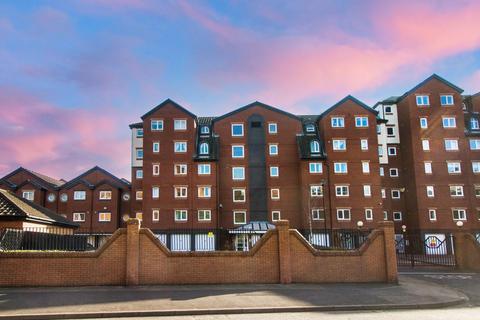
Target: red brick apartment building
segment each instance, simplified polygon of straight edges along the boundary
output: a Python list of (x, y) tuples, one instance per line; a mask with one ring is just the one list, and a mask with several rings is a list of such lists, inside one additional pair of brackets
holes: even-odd
[(130, 212), (130, 182), (118, 178), (100, 167), (95, 167), (69, 181), (55, 179), (21, 167), (0, 179), (0, 187), (10, 190), (20, 197), (31, 201), (63, 216), (79, 225), (79, 232), (84, 231), (90, 233), (111, 234), (122, 225), (124, 215), (128, 216)]

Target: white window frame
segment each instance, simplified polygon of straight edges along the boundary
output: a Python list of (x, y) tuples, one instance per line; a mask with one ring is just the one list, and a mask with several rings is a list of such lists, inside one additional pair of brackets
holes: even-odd
[(177, 222), (181, 222), (188, 221), (188, 210), (182, 209), (175, 209), (174, 212), (174, 221)]
[(392, 215), (393, 215), (393, 220), (396, 221), (401, 221), (403, 220), (403, 216), (402, 212), (398, 211), (394, 211)]
[(198, 198), (204, 199), (205, 198), (211, 198), (212, 194), (211, 186), (198, 186), (198, 193), (197, 191)]
[[(174, 153), (186, 153), (188, 150), (188, 146), (187, 141), (175, 141), (174, 144)], [(179, 146), (184, 146), (184, 148), (183, 148)]]
[(323, 208), (314, 208), (312, 209), (311, 210), (312, 220), (318, 221), (325, 220), (325, 213)]
[(424, 162), (424, 173), (427, 174), (433, 174), (432, 162), (428, 161), (425, 161), (427, 162)]
[[(334, 162), (334, 173), (341, 174), (347, 174), (348, 172), (348, 166), (347, 162)], [(343, 170), (344, 169), (346, 170)]]
[[(232, 180), (245, 180), (245, 167), (241, 166), (243, 167), (232, 167)], [(241, 177), (239, 178), (234, 176), (236, 171), (239, 172), (241, 171)]]
[[(232, 145), (231, 149), (232, 151), (232, 158), (241, 159), (245, 157), (245, 150), (244, 145)], [(235, 148), (241, 148), (242, 152), (242, 155), (240, 156), (235, 156), (234, 151)]]
[(208, 155), (209, 153), (209, 144), (206, 142), (202, 142), (199, 147), (199, 154), (202, 155)]
[[(400, 199), (401, 197), (401, 191), (398, 189), (392, 189), (391, 192), (391, 198), (394, 199)], [(398, 196), (395, 196), (395, 194), (397, 194), (398, 192)]]
[(160, 220), (160, 213), (159, 209), (152, 209), (152, 221), (157, 222)]
[[(454, 198), (463, 197), (464, 197), (464, 190), (463, 185), (450, 185), (449, 188), (450, 196)], [(455, 193), (453, 194), (452, 195), (452, 190)]]
[(135, 217), (135, 218), (141, 220), (139, 221), (143, 221), (143, 212), (136, 212)]
[(174, 198), (177, 199), (184, 199), (188, 198), (188, 187), (186, 186), (174, 186)]
[(156, 131), (163, 131), (164, 127), (164, 121), (161, 119), (151, 119), (151, 131), (155, 132)]
[(318, 140), (311, 140), (310, 145), (310, 152), (314, 154), (316, 154), (320, 153), (320, 144)]
[[(280, 198), (280, 189), (278, 188), (271, 188), (270, 191), (271, 200), (279, 200)], [(274, 198), (274, 193), (277, 192), (278, 196), (275, 196)]]
[(430, 185), (429, 185), (427, 186), (426, 187), (426, 194), (427, 198), (433, 198), (435, 197), (435, 193), (434, 186)]
[(395, 147), (389, 147), (388, 146), (387, 151), (388, 156), (396, 156), (397, 154), (397, 148)]
[(73, 222), (85, 222), (86, 214), (85, 212), (73, 212), (73, 214), (72, 218)]
[(480, 139), (470, 139), (469, 143), (470, 149), (471, 150), (480, 150)]
[(364, 213), (365, 211), (365, 219), (368, 221), (372, 221), (373, 219), (373, 209), (371, 208), (365, 208)]
[(384, 199), (386, 198), (386, 190), (387, 189), (383, 188), (381, 190), (381, 198)]
[[(443, 94), (441, 95), (440, 96), (440, 102), (442, 106), (453, 106), (454, 104), (454, 99), (453, 95), (449, 94)], [(445, 102), (444, 100), (445, 98)]]
[[(78, 201), (82, 201), (86, 200), (86, 191), (82, 190), (76, 190), (78, 191), (74, 191), (74, 193), (73, 200)], [(82, 195), (84, 196), (81, 196)]]
[[(399, 169), (397, 168), (391, 168), (390, 167), (389, 172), (390, 177), (399, 177)], [(391, 173), (393, 172), (394, 174)]]
[(475, 174), (480, 174), (480, 161), (472, 161), (472, 172)]
[(314, 174), (319, 174), (323, 173), (323, 167), (321, 162), (310, 162), (309, 165), (309, 173)]
[(364, 197), (371, 197), (372, 195), (371, 185), (367, 184), (365, 185), (363, 185), (363, 193)]
[[(461, 162), (457, 161), (447, 161), (447, 172), (450, 174), (460, 174), (462, 173), (461, 168)], [(458, 170), (458, 171), (456, 170), (457, 168)], [(454, 170), (451, 170), (452, 169)]]
[(137, 169), (135, 175), (136, 173), (136, 179), (143, 179), (143, 169)]
[(332, 147), (334, 151), (346, 151), (347, 146), (346, 145), (346, 139), (333, 139), (332, 142)]
[[(231, 136), (234, 137), (243, 137), (244, 135), (244, 124), (242, 123), (232, 123), (231, 126)], [(241, 132), (242, 130), (241, 134), (234, 134), (234, 127), (241, 127)]]
[(152, 164), (152, 175), (155, 176), (159, 176), (160, 174), (160, 164)]
[(98, 213), (98, 215), (99, 218), (98, 219), (99, 222), (110, 222), (111, 220), (111, 212), (102, 212), (104, 211)]
[(428, 209), (428, 215), (429, 221), (437, 221), (437, 214), (436, 209)]
[(157, 186), (152, 186), (152, 199), (158, 199), (160, 194), (160, 188)]
[(136, 200), (143, 200), (143, 192), (142, 190), (138, 190), (135, 192), (135, 196)]
[[(241, 225), (246, 224), (247, 220), (246, 214), (247, 215), (245, 210), (234, 210), (233, 213), (233, 221), (234, 225)], [(241, 221), (238, 221), (237, 218), (237, 214), (242, 214), (243, 218)]]
[(369, 126), (368, 121), (368, 116), (356, 116), (355, 119), (355, 127), (360, 128), (365, 128)]
[(362, 163), (362, 173), (367, 174), (371, 173), (370, 172), (370, 165), (369, 161), (364, 161), (360, 162)]
[(22, 193), (22, 198), (30, 201), (34, 201), (35, 191), (33, 190), (23, 190)]
[(442, 122), (443, 128), (456, 128), (456, 118), (454, 117), (442, 117)]
[(110, 190), (102, 190), (100, 191), (99, 192), (99, 200), (111, 200), (112, 198), (112, 191)]
[(277, 221), (281, 220), (281, 211), (277, 210), (273, 210), (271, 213), (272, 221)]
[(277, 134), (278, 132), (278, 124), (275, 122), (269, 122), (268, 125), (268, 133), (271, 134)]
[(457, 151), (459, 150), (458, 141), (457, 139), (445, 139), (444, 142), (445, 150), (448, 151)]
[(209, 164), (201, 163), (203, 164), (198, 164), (197, 168), (198, 174), (199, 175), (210, 175), (211, 173), (211, 165)]
[(429, 96), (427, 95), (416, 95), (416, 102), (417, 106), (429, 106), (430, 104), (429, 100)]
[(197, 211), (197, 215), (198, 221), (211, 221), (211, 210), (209, 209), (200, 209)]
[(160, 142), (156, 141), (152, 143), (152, 152), (155, 153), (159, 153), (160, 151)]
[(333, 116), (332, 118), (331, 116), (331, 127), (334, 128), (344, 128), (345, 126), (344, 117), (337, 116)]
[[(340, 221), (350, 221), (351, 219), (351, 209), (349, 208), (337, 208), (337, 220)], [(346, 218), (346, 213), (348, 213), (348, 218)]]
[(278, 155), (278, 144), (274, 143), (276, 144), (271, 143), (273, 144), (269, 144), (269, 155), (274, 156)]
[(368, 139), (361, 139), (361, 144), (360, 142), (361, 148), (362, 151), (367, 151), (369, 148), (368, 143)]
[(422, 139), (422, 150), (425, 151), (430, 151), (430, 144), (428, 139)]
[(277, 166), (270, 166), (270, 177), (279, 177), (279, 167)]
[[(466, 221), (467, 219), (467, 214), (466, 209), (462, 208), (452, 208), (452, 215), (453, 221)], [(456, 219), (455, 216), (455, 211), (459, 212), (458, 213), (458, 217)], [(459, 214), (462, 213), (464, 214)]]
[[(349, 185), (335, 185), (335, 193), (336, 197), (349, 197)], [(346, 191), (346, 193), (343, 192)]]
[(427, 129), (428, 127), (428, 118), (426, 117), (420, 117), (420, 128), (423, 129)]
[(174, 163), (174, 175), (177, 176), (183, 176), (187, 175), (188, 171), (188, 167), (187, 164), (176, 163), (175, 165)]
[(186, 131), (187, 129), (187, 119), (174, 119), (174, 131)]
[(310, 188), (310, 196), (313, 197), (323, 197), (323, 186), (321, 185), (311, 185)]
[[(246, 189), (244, 188), (233, 188), (232, 191), (232, 201), (235, 203), (242, 203), (246, 202)], [(240, 199), (236, 199), (236, 192), (240, 192), (240, 195), (244, 197), (242, 198), (241, 196)]]

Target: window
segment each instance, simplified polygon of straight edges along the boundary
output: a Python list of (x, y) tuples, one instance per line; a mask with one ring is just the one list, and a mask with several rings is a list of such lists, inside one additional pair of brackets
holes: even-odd
[(158, 164), (154, 164), (152, 165), (153, 173), (152, 171), (153, 176), (159, 176), (160, 174), (160, 165)]
[(337, 220), (350, 220), (350, 209), (337, 209)]
[(276, 189), (271, 189), (271, 199), (276, 200), (280, 199), (280, 189), (274, 188)]
[(364, 173), (368, 173), (366, 174), (370, 173), (370, 169), (369, 162), (367, 161), (362, 161), (362, 172)]
[(137, 129), (136, 133), (136, 137), (138, 138), (142, 138), (144, 136), (144, 132), (143, 129)]
[(392, 111), (391, 106), (385, 106), (385, 113), (392, 113)]
[(424, 129), (428, 128), (428, 121), (426, 117), (421, 117), (420, 120), (420, 128)]
[(269, 123), (268, 126), (268, 130), (269, 134), (276, 134), (277, 132), (277, 123)]
[(480, 173), (480, 162), (478, 161), (472, 161), (472, 169), (473, 173), (478, 173), (476, 174)]
[(74, 191), (74, 200), (86, 200), (86, 191)]
[(187, 152), (187, 142), (185, 141), (178, 141), (174, 143), (174, 152), (177, 153), (183, 153)]
[(136, 159), (138, 160), (143, 159), (143, 149), (141, 148), (137, 148), (136, 151)]
[(99, 194), (99, 199), (102, 200), (111, 200), (112, 196), (112, 191), (100, 191)]
[(441, 103), (442, 106), (453, 105), (454, 103), (453, 95), (440, 95), (440, 99)]
[(382, 131), (381, 128), (381, 126), (380, 125), (376, 125), (376, 131), (377, 135), (380, 135)]
[(245, 224), (246, 222), (246, 211), (235, 211), (233, 212), (234, 224)]
[(385, 168), (381, 167), (379, 169), (379, 174), (380, 176), (384, 176), (384, 169)]
[(186, 175), (187, 173), (187, 164), (175, 164), (174, 167), (174, 175)]
[(201, 198), (210, 198), (211, 196), (211, 187), (209, 186), (202, 186), (198, 187), (198, 197)]
[(159, 221), (159, 210), (157, 209), (152, 209), (152, 221)]
[(201, 209), (202, 210), (198, 210), (198, 221), (211, 221), (211, 210)]
[(392, 199), (400, 199), (400, 190), (396, 189), (392, 189), (391, 191), (391, 195)]
[(281, 218), (280, 211), (272, 211), (272, 221), (279, 221)]
[(187, 129), (187, 120), (183, 119), (174, 119), (174, 130), (177, 131), (183, 131)]
[(269, 144), (269, 155), (278, 155), (278, 144)]
[(470, 139), (470, 149), (473, 150), (480, 150), (480, 139)]
[(470, 129), (472, 130), (476, 130), (480, 129), (480, 127), (479, 120), (474, 118), (471, 118), (470, 121)]
[(396, 221), (401, 221), (402, 219), (402, 212), (393, 212), (393, 220)]
[(200, 144), (200, 155), (208, 155), (209, 153), (209, 147), (208, 143), (204, 143), (206, 142)]
[(418, 95), (417, 94), (416, 99), (417, 106), (428, 106), (429, 104), (429, 96), (427, 95)]
[(445, 150), (450, 151), (458, 151), (458, 140), (454, 139), (445, 139), (444, 142), (445, 146)]
[(345, 162), (335, 162), (334, 165), (334, 173), (340, 173), (344, 174), (348, 172), (347, 167), (347, 163)]
[(365, 197), (371, 197), (371, 186), (369, 185), (363, 185), (363, 192)]
[(395, 156), (397, 154), (396, 149), (397, 151), (396, 147), (388, 147), (387, 151), (389, 156)]
[(209, 164), (198, 164), (198, 174), (201, 175), (210, 175), (211, 173), (211, 165)]
[(380, 145), (378, 147), (378, 153), (379, 157), (382, 157), (383, 155), (383, 147), (384, 146)]
[(159, 197), (159, 187), (152, 187), (152, 198), (154, 199), (158, 199)]
[(316, 208), (311, 210), (312, 216), (312, 220), (323, 220), (325, 219), (324, 210), (319, 208)]
[(361, 150), (363, 151), (367, 151), (368, 149), (368, 140), (366, 139), (361, 139)]
[(384, 200), (386, 197), (386, 189), (382, 188), (381, 191), (381, 196)]
[(480, 196), (480, 185), (474, 185), (474, 191), (475, 197), (479, 198)]
[(270, 177), (279, 177), (279, 167), (277, 166), (271, 166), (270, 169)]
[(398, 177), (399, 175), (399, 173), (398, 168), (390, 168), (389, 172), (391, 177)]
[(163, 131), (163, 120), (151, 120), (151, 131)]
[(143, 191), (136, 191), (136, 200), (143, 200)]
[(306, 125), (306, 132), (315, 132), (315, 126), (313, 124), (310, 124)]
[(177, 198), (187, 198), (187, 190), (188, 190), (186, 186), (178, 186), (174, 187), (174, 197)]
[(174, 220), (177, 221), (187, 221), (188, 219), (188, 214), (187, 210), (175, 210), (174, 213)]
[(233, 167), (232, 170), (232, 179), (235, 180), (244, 180), (245, 178), (245, 168), (243, 167)]
[(425, 174), (432, 174), (432, 163), (430, 162), (424, 162), (424, 168)]
[(137, 169), (136, 172), (136, 178), (138, 179), (142, 179), (143, 177), (143, 170), (141, 169)]
[(311, 153), (319, 153), (320, 151), (320, 145), (318, 141), (314, 140), (313, 139), (310, 143), (310, 149)]
[(363, 116), (361, 117), (355, 117), (355, 123), (356, 127), (368, 127), (368, 117)]
[(447, 162), (447, 169), (449, 174), (457, 174), (461, 173), (461, 166), (460, 162)]
[(243, 136), (244, 134), (244, 128), (243, 124), (231, 124), (231, 132), (232, 136), (237, 137)]
[(99, 212), (99, 221), (102, 222), (110, 222), (111, 220), (111, 213), (109, 212)]
[(342, 151), (346, 150), (346, 140), (344, 139), (333, 139), (333, 150), (338, 151)]
[(369, 208), (367, 209), (365, 209), (365, 219), (368, 220), (373, 220), (373, 210)]
[(208, 126), (201, 126), (201, 130), (200, 128), (201, 134), (209, 134), (210, 130)]
[(83, 212), (74, 212), (73, 215), (73, 221), (76, 222), (84, 222), (85, 220), (85, 213)]
[(323, 189), (321, 185), (314, 185), (310, 186), (310, 193), (311, 197), (319, 197), (323, 196)]
[(335, 190), (337, 198), (338, 197), (342, 197), (349, 196), (349, 186), (347, 185), (337, 185), (336, 187), (335, 185)]
[(33, 201), (34, 199), (34, 191), (32, 190), (26, 190), (22, 192), (22, 198), (27, 199), (25, 200)]
[(232, 158), (244, 158), (244, 146), (242, 145), (233, 145), (232, 148)]
[(425, 151), (429, 151), (430, 149), (429, 140), (424, 139), (423, 141), (422, 139), (422, 149)]
[(435, 221), (437, 220), (437, 216), (436, 211), (435, 209), (429, 209), (428, 212), (428, 216), (430, 221)]
[(456, 126), (456, 119), (453, 117), (443, 117), (442, 119), (443, 127), (446, 128), (455, 128)]
[(388, 212), (387, 211), (383, 211), (384, 216), (384, 220), (387, 221), (388, 219)]
[(322, 173), (322, 164), (320, 163), (315, 162), (311, 162), (310, 164), (309, 162), (309, 172), (312, 173)]
[(450, 193), (451, 197), (464, 197), (463, 186), (456, 185), (448, 187), (450, 188)]
[(152, 147), (153, 145), (152, 149), (153, 153), (159, 153), (160, 151), (160, 143), (158, 142), (153, 142)]
[(467, 220), (466, 215), (466, 210), (464, 209), (452, 209), (453, 220)]
[(344, 118), (342, 117), (332, 117), (331, 120), (331, 126), (334, 128), (343, 128), (345, 126), (344, 123)]
[(434, 186), (426, 186), (426, 189), (427, 197), (432, 198), (435, 196), (434, 193)]
[(390, 136), (394, 136), (394, 127), (392, 126), (387, 126), (387, 135)]

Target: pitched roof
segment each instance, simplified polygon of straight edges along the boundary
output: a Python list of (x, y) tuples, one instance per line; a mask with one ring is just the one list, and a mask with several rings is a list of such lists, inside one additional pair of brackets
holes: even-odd
[(191, 117), (196, 119), (197, 118), (195, 114), (194, 114), (189, 111), (172, 100), (168, 98), (169, 99), (167, 99), (155, 107), (143, 115), (141, 118), (143, 120), (150, 115), (154, 113), (163, 107), (168, 104), (172, 104), (175, 107), (181, 110), (191, 116)]
[(45, 187), (50, 188), (56, 188), (64, 184), (66, 182), (63, 180), (59, 180), (37, 172), (21, 167), (20, 167), (0, 179), (1, 180), (10, 182), (10, 184), (14, 184), (7, 180), (22, 171), (30, 174), (36, 178), (38, 179), (37, 183), (39, 183)]
[(104, 169), (98, 166), (96, 166), (81, 174), (75, 178), (62, 185), (62, 189), (68, 189), (78, 184), (78, 183), (82, 183), (88, 186), (89, 187), (94, 187), (94, 185), (82, 178), (96, 171), (98, 171), (102, 173), (111, 178), (122, 186), (130, 186), (130, 182), (128, 184), (126, 179), (121, 179), (112, 174)]
[(430, 81), (434, 79), (435, 79), (443, 83), (457, 91), (457, 92), (462, 93), (464, 90), (448, 81), (445, 79), (434, 73), (426, 79), (418, 84), (414, 87), (406, 92), (400, 97), (398, 99), (396, 102), (398, 102), (402, 100), (409, 95)]
[(16, 219), (32, 221), (48, 224), (71, 227), (78, 227), (78, 225), (55, 213), (45, 208), (34, 203), (21, 198), (9, 191), (0, 188), (0, 218), (7, 219)]
[(138, 123), (133, 123), (129, 125), (130, 130), (131, 129), (136, 128), (143, 128), (143, 122), (136, 122)]
[(338, 102), (323, 112), (319, 117), (320, 118), (324, 117), (326, 115), (347, 101), (352, 101), (369, 112), (370, 112), (376, 115), (379, 113), (375, 110), (356, 98), (351, 95), (348, 95)]
[(198, 117), (197, 120), (199, 125), (211, 125), (213, 121), (216, 117), (211, 116), (209, 117)]
[(218, 117), (217, 117), (212, 121), (214, 122), (218, 121), (233, 115), (248, 109), (255, 106), (259, 106), (268, 110), (279, 113), (297, 120), (301, 120), (298, 116), (274, 107), (263, 103), (258, 101), (256, 101), (249, 104), (239, 108), (235, 110)]

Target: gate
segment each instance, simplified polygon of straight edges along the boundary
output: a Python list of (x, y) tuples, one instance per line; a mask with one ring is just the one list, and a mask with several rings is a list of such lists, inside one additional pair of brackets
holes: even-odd
[(409, 266), (413, 267), (418, 266), (440, 266), (455, 267), (456, 263), (455, 259), (453, 235), (449, 234), (406, 234), (404, 235), (397, 235), (395, 241), (396, 245), (397, 263), (400, 266)]

